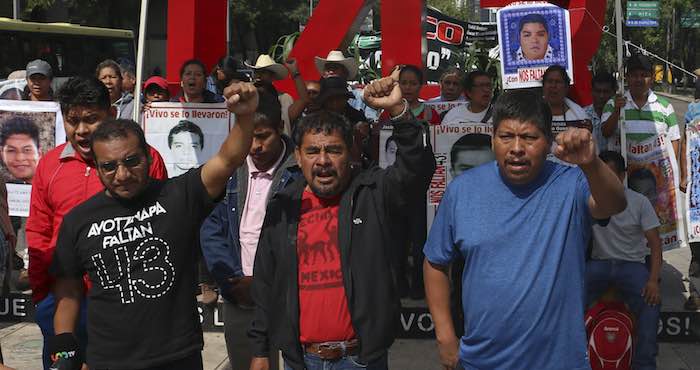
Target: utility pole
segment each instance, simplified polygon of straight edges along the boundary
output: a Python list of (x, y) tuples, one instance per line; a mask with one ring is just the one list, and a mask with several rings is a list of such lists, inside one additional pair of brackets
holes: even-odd
[(20, 19), (20, 0), (13, 0), (13, 19), (18, 20)]

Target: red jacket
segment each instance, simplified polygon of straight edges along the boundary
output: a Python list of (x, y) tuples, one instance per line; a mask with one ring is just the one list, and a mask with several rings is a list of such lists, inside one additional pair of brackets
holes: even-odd
[[(39, 162), (32, 183), (30, 213), (26, 223), (26, 235), (29, 257), (29, 279), (32, 290), (33, 301), (37, 303), (47, 296), (54, 282), (48, 271), (51, 263), (57, 239), (59, 228), (63, 218), (71, 209), (104, 189), (92, 161), (88, 162), (79, 155), (70, 144), (66, 143), (59, 146), (45, 154)], [(167, 171), (162, 158), (156, 150), (149, 146), (149, 151), (152, 158), (149, 174), (152, 178), (161, 179), (167, 179)]]

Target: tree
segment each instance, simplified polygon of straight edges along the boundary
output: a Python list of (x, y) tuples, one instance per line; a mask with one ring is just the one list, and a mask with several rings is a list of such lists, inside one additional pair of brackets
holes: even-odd
[[(694, 69), (699, 61), (697, 42), (700, 38), (700, 29), (689, 29), (680, 27), (680, 15), (700, 8), (698, 0), (659, 0), (660, 10), (659, 27), (627, 27), (623, 25), (623, 35), (624, 39), (642, 47), (646, 50), (667, 59), (671, 62), (675, 63), (686, 69)], [(614, 71), (617, 63), (616, 50), (617, 41), (614, 36), (604, 33), (602, 37), (600, 47), (592, 61), (593, 71), (603, 70)], [(605, 23), (609, 28), (609, 33), (616, 34), (614, 0), (608, 0), (608, 7), (606, 12)], [(682, 72), (674, 70), (674, 75), (678, 77), (682, 76)], [(622, 5), (624, 10), (627, 4), (627, 0), (623, 0)], [(630, 52), (639, 52), (635, 48), (630, 47)], [(654, 60), (654, 64), (664, 64), (659, 60)], [(623, 11), (623, 19), (626, 13)]]
[(465, 21), (475, 19), (474, 6), (474, 0), (427, 0), (426, 5), (434, 7), (444, 14), (457, 19)]

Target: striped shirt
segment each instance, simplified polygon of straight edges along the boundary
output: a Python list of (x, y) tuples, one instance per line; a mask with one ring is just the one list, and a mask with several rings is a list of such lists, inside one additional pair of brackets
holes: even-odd
[[(640, 108), (634, 101), (629, 91), (625, 91), (625, 97), (627, 102), (624, 108), (626, 136), (629, 139), (636, 141), (642, 141), (657, 135), (665, 135), (668, 140), (673, 141), (680, 140), (680, 133), (676, 115), (670, 102), (664, 98), (658, 96), (652, 91), (649, 92), (646, 104)], [(601, 119), (603, 123), (611, 116), (614, 110), (614, 98), (606, 102)], [(612, 150), (619, 150), (619, 140), (608, 139), (610, 143), (616, 142), (615, 148), (609, 148)], [(619, 129), (618, 127), (614, 137), (619, 137)]]

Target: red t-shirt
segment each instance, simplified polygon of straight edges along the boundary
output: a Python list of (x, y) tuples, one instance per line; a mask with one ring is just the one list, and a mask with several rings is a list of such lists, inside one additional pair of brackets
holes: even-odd
[(299, 223), (297, 245), (300, 322), (300, 343), (317, 343), (329, 341), (341, 341), (353, 339), (356, 335), (352, 326), (343, 280), (338, 241), (338, 214), (340, 197), (329, 199), (319, 198), (310, 191), (305, 190), (302, 197), (301, 217)]

